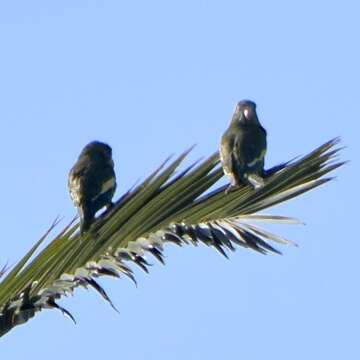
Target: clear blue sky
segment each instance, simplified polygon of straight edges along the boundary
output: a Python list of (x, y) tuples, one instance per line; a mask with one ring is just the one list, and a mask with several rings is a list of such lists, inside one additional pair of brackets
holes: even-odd
[(0, 359), (65, 358), (176, 359), (355, 359), (359, 359), (359, 236), (356, 230), (359, 198), (359, 45), (359, 5), (357, 1), (132, 1), (18, 1), (0, 3), (0, 102), (2, 226), (0, 263), (16, 261), (44, 232), (57, 215), (64, 216), (63, 226), (75, 213), (67, 189), (67, 174), (83, 146), (95, 138), (112, 144), (119, 184), (117, 197), (138, 179), (145, 177), (171, 153), (179, 153), (194, 143), (198, 144), (188, 161), (213, 153), (228, 123), (236, 101), (245, 97), (258, 102), (258, 113), (268, 132), (269, 144), (267, 166), (304, 154), (332, 137), (342, 136), (346, 148), (341, 157), (352, 161), (338, 172), (336, 181), (268, 212), (301, 218), (307, 226), (277, 226), (271, 229), (299, 243), (300, 248), (284, 248), (284, 256), (263, 256), (240, 249), (228, 261), (208, 248), (167, 248), (167, 267), (154, 266), (149, 277), (137, 271), (138, 289), (127, 281), (106, 280), (102, 282), (120, 311), (119, 316), (95, 293), (78, 290), (75, 297), (60, 302), (76, 316), (77, 327), (54, 311), (44, 311), (26, 325), (15, 329), (1, 340)]

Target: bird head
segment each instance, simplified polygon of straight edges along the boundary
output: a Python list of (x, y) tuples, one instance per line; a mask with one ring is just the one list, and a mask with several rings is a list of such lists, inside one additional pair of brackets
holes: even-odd
[(85, 155), (97, 158), (100, 158), (106, 161), (112, 161), (112, 150), (110, 146), (104, 143), (97, 141), (93, 141), (86, 145), (83, 150), (82, 149), (81, 155)]
[(253, 101), (247, 100), (242, 100), (237, 103), (233, 116), (233, 123), (245, 125), (248, 124), (258, 124), (259, 122), (256, 111), (256, 105)]

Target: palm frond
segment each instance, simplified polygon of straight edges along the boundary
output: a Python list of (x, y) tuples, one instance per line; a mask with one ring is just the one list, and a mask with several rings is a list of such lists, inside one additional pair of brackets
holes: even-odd
[(169, 164), (170, 158), (143, 182), (123, 195), (116, 203), (113, 209), (99, 218), (94, 225), (96, 237), (90, 233), (81, 237), (77, 231), (79, 225), (72, 222), (61, 231), (41, 252), (35, 253), (48, 234), (43, 237), (0, 283), (0, 337), (15, 326), (24, 323), (44, 308), (56, 308), (75, 321), (73, 316), (56, 302), (60, 297), (73, 294), (75, 287), (94, 288), (109, 304), (115, 308), (105, 291), (95, 279), (101, 276), (127, 277), (136, 283), (131, 266), (135, 264), (148, 273), (149, 264), (145, 256), (147, 252), (164, 265), (163, 252), (165, 244), (172, 243), (179, 246), (202, 243), (213, 248), (226, 257), (239, 246), (263, 253), (281, 253), (270, 244), (274, 242), (283, 245), (295, 245), (291, 241), (261, 229), (252, 223), (258, 221), (270, 221), (278, 223), (300, 223), (287, 217), (257, 214), (258, 212), (298, 196), (331, 180), (327, 174), (344, 164), (335, 160), (338, 151), (335, 147), (340, 139), (333, 139), (302, 158), (282, 164), (267, 171), (265, 186), (258, 191), (244, 186), (228, 194), (224, 192), (225, 187), (219, 187), (209, 193), (209, 189), (224, 176), (217, 152), (204, 161), (192, 165), (176, 175), (177, 170), (190, 151), (187, 151)]

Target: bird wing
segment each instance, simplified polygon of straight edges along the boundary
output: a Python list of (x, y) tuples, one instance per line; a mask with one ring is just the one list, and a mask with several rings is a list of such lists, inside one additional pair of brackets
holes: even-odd
[(220, 158), (225, 175), (229, 177), (232, 184), (233, 182), (233, 185), (235, 181), (234, 176), (234, 151), (234, 140), (235, 140), (234, 136), (230, 133), (226, 132), (223, 136), (221, 141), (220, 152)]
[(83, 203), (87, 196), (85, 188), (87, 188), (85, 179), (88, 177), (89, 169), (89, 164), (83, 161), (78, 161), (71, 170), (69, 174), (68, 183), (71, 198), (75, 206), (79, 207)]
[(237, 164), (238, 164), (242, 167), (250, 169), (262, 169), (264, 165), (264, 160), (266, 153), (266, 131), (261, 126), (255, 129), (251, 129), (251, 136), (245, 136), (237, 137), (234, 142), (234, 156)]
[(70, 172), (69, 177), (69, 183), (70, 195), (76, 207), (85, 202), (94, 202), (102, 195), (110, 190), (115, 191), (116, 185), (115, 173), (111, 165), (98, 164), (80, 160), (73, 168)]

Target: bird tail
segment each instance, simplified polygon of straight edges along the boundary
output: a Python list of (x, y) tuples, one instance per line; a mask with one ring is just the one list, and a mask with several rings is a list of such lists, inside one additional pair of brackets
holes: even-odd
[(87, 231), (88, 231), (90, 227), (94, 217), (94, 215), (93, 211), (92, 211), (86, 207), (82, 206), (80, 206), (78, 210), (79, 210), (80, 220), (80, 232), (82, 235)]
[(250, 185), (254, 187), (255, 190), (262, 188), (265, 184), (264, 179), (260, 176), (256, 174), (248, 174), (246, 177), (246, 178)]

